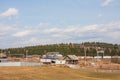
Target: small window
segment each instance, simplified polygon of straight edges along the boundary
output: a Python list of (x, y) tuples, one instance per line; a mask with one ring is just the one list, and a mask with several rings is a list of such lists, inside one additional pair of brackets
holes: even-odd
[(50, 61), (53, 63), (55, 63), (55, 61)]

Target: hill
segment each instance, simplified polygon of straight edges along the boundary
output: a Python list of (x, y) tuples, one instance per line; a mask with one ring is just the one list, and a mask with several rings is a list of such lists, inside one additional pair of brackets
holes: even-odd
[(17, 48), (11, 48), (3, 50), (0, 51), (2, 52), (6, 52), (8, 54), (25, 54), (27, 50), (28, 55), (29, 54), (39, 54), (41, 55), (47, 52), (59, 52), (64, 55), (73, 54), (81, 56), (84, 55), (84, 48), (87, 48), (87, 55), (90, 56), (96, 56), (97, 49), (96, 51), (96, 49), (100, 47), (102, 49), (105, 51), (105, 55), (108, 56), (112, 56), (119, 55), (120, 57), (120, 45), (118, 44), (105, 43), (101, 42), (87, 42), (83, 43), (72, 43), (64, 44), (66, 43), (56, 44), (44, 45), (32, 46)]

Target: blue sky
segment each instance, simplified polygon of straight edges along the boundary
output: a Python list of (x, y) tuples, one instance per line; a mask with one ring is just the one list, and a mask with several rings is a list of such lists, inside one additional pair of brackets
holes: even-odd
[(89, 41), (98, 41), (112, 43), (120, 43), (120, 0), (0, 0), (0, 48), (20, 47), (25, 46), (33, 45), (46, 44), (63, 43), (67, 43), (71, 42), (78, 43)]

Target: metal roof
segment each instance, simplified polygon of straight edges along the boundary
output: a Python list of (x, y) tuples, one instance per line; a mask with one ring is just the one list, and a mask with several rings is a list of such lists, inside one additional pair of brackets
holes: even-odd
[(78, 57), (75, 55), (68, 55), (66, 56), (73, 60), (78, 60)]

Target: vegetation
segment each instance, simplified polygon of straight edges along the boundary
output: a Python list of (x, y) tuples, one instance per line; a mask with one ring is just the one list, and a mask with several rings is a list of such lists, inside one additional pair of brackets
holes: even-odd
[(118, 44), (103, 43), (101, 42), (86, 42), (84, 43), (79, 44), (75, 43), (63, 44), (64, 43), (59, 44), (43, 45), (33, 46), (18, 48), (12, 48), (1, 50), (0, 50), (1, 52), (5, 52), (9, 55), (10, 54), (25, 54), (27, 53), (31, 55), (32, 54), (39, 54), (41, 55), (47, 52), (59, 52), (64, 55), (73, 54), (81, 56), (84, 55), (84, 48), (87, 48), (86, 52), (88, 56), (96, 56), (97, 50), (95, 50), (99, 47), (101, 48), (105, 51), (105, 55), (108, 56), (112, 56), (119, 55), (120, 57), (120, 45)]
[(91, 72), (87, 72), (79, 70), (76, 70), (64, 67), (52, 66), (44, 66), (42, 67), (0, 67), (1, 74), (0, 75), (0, 80), (119, 80), (120, 78), (120, 73), (101, 73)]

